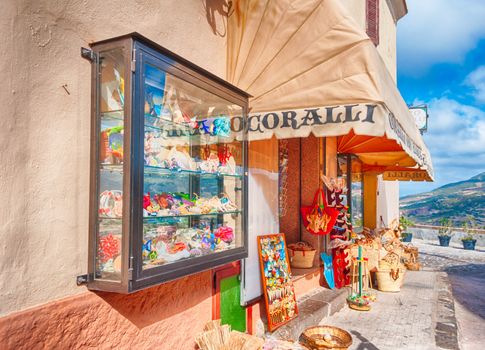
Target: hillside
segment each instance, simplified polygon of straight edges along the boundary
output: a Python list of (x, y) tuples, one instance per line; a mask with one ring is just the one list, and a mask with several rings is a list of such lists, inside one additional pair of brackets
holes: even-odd
[(461, 226), (467, 215), (473, 215), (481, 227), (485, 227), (485, 171), (467, 180), (448, 184), (429, 192), (404, 197), (400, 199), (400, 206), (402, 214), (409, 217), (417, 223), (426, 224), (438, 224), (440, 219), (444, 217), (451, 218), (455, 226)]

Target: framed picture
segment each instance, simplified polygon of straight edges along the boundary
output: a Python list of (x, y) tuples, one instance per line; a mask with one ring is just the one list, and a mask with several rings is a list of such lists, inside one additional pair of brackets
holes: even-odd
[(268, 320), (268, 327), (271, 332), (298, 316), (298, 311), (294, 289), (291, 278), (291, 274), (286, 242), (284, 234), (281, 233), (272, 235), (258, 236), (258, 244), (262, 281)]

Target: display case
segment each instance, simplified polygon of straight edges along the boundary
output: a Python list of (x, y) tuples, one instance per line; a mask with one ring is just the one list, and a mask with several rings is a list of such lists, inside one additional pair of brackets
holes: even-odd
[(87, 280), (88, 287), (92, 289), (127, 293), (247, 257), (247, 165), (246, 118), (248, 94), (136, 33), (91, 44), (91, 49), (82, 49), (82, 56), (92, 61), (92, 128), (89, 262)]

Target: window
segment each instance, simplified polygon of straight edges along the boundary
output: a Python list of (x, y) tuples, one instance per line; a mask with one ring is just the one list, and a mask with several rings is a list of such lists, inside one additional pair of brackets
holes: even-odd
[(376, 47), (379, 43), (379, 0), (366, 0), (366, 32)]
[(339, 154), (337, 159), (338, 161), (338, 168), (337, 173), (338, 177), (337, 181), (344, 185), (347, 189), (346, 195), (342, 204), (349, 206), (349, 211), (351, 215), (351, 219), (353, 230), (354, 232), (359, 233), (363, 231), (363, 190), (362, 163), (357, 156), (349, 154)]

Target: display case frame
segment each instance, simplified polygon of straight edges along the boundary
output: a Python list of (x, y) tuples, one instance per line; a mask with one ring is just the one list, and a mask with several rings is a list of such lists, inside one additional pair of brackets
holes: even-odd
[[(144, 64), (148, 62), (169, 74), (211, 94), (240, 107), (242, 111), (242, 130), (247, 130), (248, 94), (205, 70), (136, 33), (126, 35), (90, 44), (91, 51), (84, 49), (84, 58), (90, 58), (92, 64), (91, 115), (91, 152), (90, 193), (89, 244), (87, 284), (90, 289), (122, 293), (128, 293), (223, 265), (247, 257), (247, 225), (248, 147), (245, 131), (242, 142), (241, 207), (241, 238), (240, 246), (211, 254), (193, 257), (144, 270), (142, 258), (143, 234), (143, 209), (142, 205), (144, 194), (144, 115), (142, 107), (145, 98), (142, 92)], [(124, 53), (123, 61), (124, 69), (124, 87), (123, 124), (124, 128), (123, 141), (124, 155), (122, 161), (122, 185), (121, 252), (121, 270), (120, 279), (116, 281), (105, 280), (97, 277), (98, 232), (100, 228), (99, 203), (101, 165), (99, 165), (101, 116), (100, 107), (101, 92), (100, 63), (103, 59), (103, 53), (120, 47)]]

